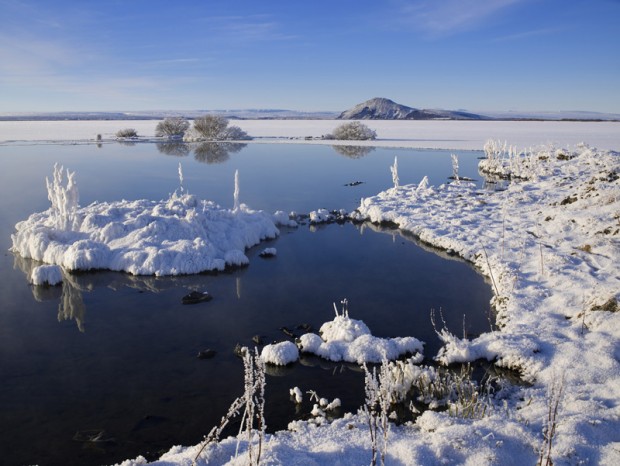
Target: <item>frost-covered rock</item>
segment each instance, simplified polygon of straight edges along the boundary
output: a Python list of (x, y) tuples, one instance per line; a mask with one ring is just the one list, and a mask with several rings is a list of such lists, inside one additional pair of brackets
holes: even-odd
[(273, 214), (273, 220), (276, 225), (282, 226), (293, 227), (293, 228), (299, 225), (295, 219), (294, 221), (295, 215), (294, 213), (288, 214), (283, 211), (279, 210)]
[(266, 345), (261, 352), (261, 358), (265, 363), (283, 366), (287, 365), (296, 361), (299, 359), (299, 350), (295, 344), (289, 341), (285, 341), (279, 343)]
[(37, 267), (33, 269), (31, 276), (31, 280), (34, 285), (49, 285), (54, 286), (59, 284), (63, 282), (62, 270), (60, 266), (54, 265), (43, 265)]
[(383, 338), (373, 336), (364, 322), (360, 320), (352, 319), (343, 313), (332, 320), (323, 324), (320, 329), (321, 336), (311, 333), (303, 334), (298, 341), (301, 351), (314, 354), (323, 358), (336, 362), (343, 361), (361, 364), (366, 363), (378, 363), (385, 359), (392, 360), (406, 354), (415, 354), (422, 360), (423, 343), (413, 337)]
[(268, 258), (271, 257), (275, 257), (277, 254), (277, 249), (275, 248), (266, 248), (262, 251), (261, 251), (259, 255), (262, 257)]
[(327, 210), (325, 209), (318, 209), (318, 210), (310, 212), (309, 216), (311, 224), (312, 223), (323, 223), (331, 221), (333, 218), (332, 214)]

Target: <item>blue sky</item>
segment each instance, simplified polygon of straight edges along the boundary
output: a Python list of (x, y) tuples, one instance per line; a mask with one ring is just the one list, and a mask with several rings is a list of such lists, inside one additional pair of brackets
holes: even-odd
[(274, 108), (312, 111), (325, 110), (341, 111), (372, 97), (382, 96), (413, 107), (481, 110), (583, 110), (620, 113), (620, 0), (607, 0), (281, 0), (175, 0), (95, 0), (0, 0), (0, 112)]

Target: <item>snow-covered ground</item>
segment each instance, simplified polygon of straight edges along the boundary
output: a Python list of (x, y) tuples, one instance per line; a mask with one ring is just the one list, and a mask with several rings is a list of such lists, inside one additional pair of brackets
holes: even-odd
[[(421, 184), (394, 187), (364, 200), (351, 216), (357, 220), (388, 221), (438, 247), (448, 249), (468, 260), (488, 276), (493, 286), (498, 328), (472, 339), (460, 338), (442, 329), (440, 320), (437, 329), (445, 345), (435, 357), (442, 364), (488, 359), (500, 367), (517, 371), (525, 383), (505, 386), (474, 416), (455, 415), (454, 411), (427, 410), (411, 423), (400, 426), (391, 425), (385, 446), (381, 430), (379, 446), (387, 464), (536, 464), (542, 449), (543, 465), (551, 457), (554, 464), (620, 464), (620, 272), (620, 153), (602, 149), (620, 149), (618, 123), (462, 122), (368, 122), (385, 142), (420, 147), (482, 149), (488, 137), (503, 138), (524, 148), (554, 141), (567, 149), (537, 149), (521, 153), (491, 144), (486, 146), (488, 157), (482, 164), (486, 171), (514, 178), (505, 191), (489, 192), (462, 181), (435, 187)], [(371, 438), (368, 420), (362, 411), (331, 422), (292, 422), (288, 430), (267, 435), (261, 454), (261, 464), (348, 465), (371, 463)], [(275, 138), (317, 136), (333, 129), (334, 121), (269, 121), (241, 121), (239, 126), (254, 136)], [(210, 444), (198, 458), (198, 464), (248, 464), (248, 437), (242, 436)], [(199, 446), (174, 447), (153, 464), (191, 464), (199, 451)], [(399, 393), (430, 372), (418, 368), (417, 360), (400, 363)], [(33, 228), (50, 227), (45, 222), (65, 221), (63, 231), (84, 212), (64, 208), (38, 223), (39, 213), (30, 219)], [(281, 362), (295, 360), (295, 348), (289, 347), (270, 348), (271, 357)], [(60, 191), (70, 196), (56, 201), (56, 207), (72, 207), (70, 183)], [(119, 128), (118, 122), (88, 122), (88, 132), (103, 123)], [(128, 466), (148, 463), (141, 457), (123, 462)], [(122, 206), (108, 206), (116, 219)], [(165, 213), (169, 206), (163, 202), (155, 210)], [(121, 220), (106, 223), (119, 231)], [(200, 213), (196, 209), (180, 217), (194, 217)], [(556, 429), (552, 436), (544, 435), (550, 425)], [(354, 335), (371, 339), (368, 331)], [(596, 149), (577, 143), (584, 139)], [(126, 123), (139, 129), (136, 122)]]
[[(364, 121), (364, 123), (377, 132), (377, 140), (358, 142), (354, 144), (393, 147), (468, 150), (480, 150), (488, 139), (503, 140), (523, 148), (548, 143), (563, 147), (573, 147), (582, 141), (600, 149), (618, 149), (620, 145), (620, 122), (500, 121)], [(45, 142), (94, 143), (98, 134), (105, 140), (113, 140), (116, 131), (126, 128), (135, 128), (141, 138), (153, 138), (158, 120), (96, 120), (92, 121), (0, 121), (0, 144), (34, 141)], [(306, 140), (306, 138), (317, 138), (330, 133), (344, 121), (337, 120), (233, 120), (234, 124), (255, 138), (254, 142), (304, 143), (325, 144), (352, 144), (339, 141)]]

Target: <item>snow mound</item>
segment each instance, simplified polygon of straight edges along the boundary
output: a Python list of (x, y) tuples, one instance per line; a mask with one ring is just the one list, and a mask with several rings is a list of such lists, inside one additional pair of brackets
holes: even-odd
[(33, 285), (45, 285), (45, 284), (53, 286), (60, 284), (63, 280), (61, 267), (54, 265), (43, 265), (37, 267), (32, 271), (31, 278)]
[(406, 354), (414, 354), (417, 361), (422, 361), (423, 343), (413, 337), (381, 338), (372, 335), (370, 330), (363, 321), (349, 318), (347, 310), (342, 312), (332, 320), (323, 324), (319, 332), (321, 336), (311, 333), (303, 334), (299, 340), (299, 345), (302, 352), (311, 353), (334, 362), (345, 361), (359, 364), (368, 363), (379, 363), (385, 359), (392, 360)]
[(289, 341), (285, 341), (279, 343), (266, 345), (262, 350), (261, 354), (261, 358), (265, 363), (283, 366), (294, 362), (299, 359), (299, 352), (297, 346), (293, 343)]
[[(16, 224), (16, 231), (12, 236), (12, 251), (24, 257), (60, 266), (67, 270), (107, 269), (126, 272), (136, 275), (175, 275), (224, 270), (228, 266), (243, 266), (249, 262), (244, 250), (266, 239), (275, 238), (279, 233), (270, 215), (262, 211), (253, 211), (243, 204), (234, 210), (224, 209), (209, 201), (199, 201), (195, 196), (182, 192), (175, 192), (167, 199), (160, 201), (142, 200), (95, 203), (83, 208), (76, 205), (75, 183), (71, 175), (66, 188), (57, 183), (60, 179), (55, 170), (55, 184), (47, 183), (52, 207), (44, 212), (32, 214), (29, 218)], [(67, 202), (67, 193), (72, 194), (71, 203)]]

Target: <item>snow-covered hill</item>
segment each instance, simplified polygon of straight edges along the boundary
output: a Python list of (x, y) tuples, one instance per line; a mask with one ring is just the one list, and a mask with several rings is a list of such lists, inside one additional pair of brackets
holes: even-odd
[(460, 111), (456, 111), (423, 109), (418, 109), (399, 104), (387, 98), (374, 98), (359, 104), (339, 115), (338, 119), (344, 119), (367, 120), (371, 119), (390, 120), (418, 120), (439, 119), (478, 120), (487, 118), (480, 115)]

